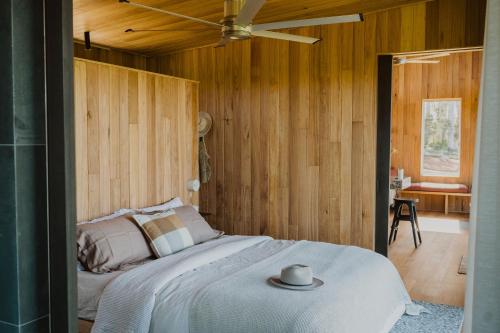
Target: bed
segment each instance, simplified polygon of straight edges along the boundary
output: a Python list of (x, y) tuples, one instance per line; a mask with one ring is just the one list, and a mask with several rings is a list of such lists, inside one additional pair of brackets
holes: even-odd
[[(86, 308), (79, 301), (80, 316), (94, 321), (92, 332), (293, 332), (381, 332), (388, 332), (405, 311), (405, 307), (411, 301), (396, 269), (386, 258), (368, 250), (350, 246), (341, 246), (319, 242), (274, 240), (268, 237), (224, 236), (189, 248), (174, 254), (148, 262), (126, 271), (104, 274), (99, 279), (85, 278), (89, 289), (94, 281), (96, 293), (90, 298), (99, 299), (99, 304), (93, 315), (89, 315), (88, 302)], [(312, 291), (292, 291), (271, 286), (267, 280), (270, 276), (279, 274), (281, 268), (294, 263), (310, 264), (317, 276), (325, 282), (323, 286)], [(79, 272), (79, 281), (82, 275), (94, 273)]]
[(152, 261), (152, 259), (137, 264), (131, 265), (118, 270), (104, 274), (98, 274), (83, 270), (79, 270), (77, 274), (78, 294), (78, 318), (88, 321), (94, 321), (95, 319), (100, 298), (106, 286), (114, 279), (127, 271), (138, 267)]

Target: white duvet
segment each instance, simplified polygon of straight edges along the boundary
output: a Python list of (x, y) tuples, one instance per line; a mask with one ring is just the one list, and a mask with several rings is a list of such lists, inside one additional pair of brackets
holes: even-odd
[[(284, 332), (384, 333), (389, 331), (411, 301), (395, 268), (386, 258), (365, 249), (315, 242), (273, 240), (267, 237), (228, 236), (192, 247), (179, 253), (156, 260), (119, 276), (106, 287), (100, 301), (93, 332), (172, 332), (176, 333)], [(281, 268), (294, 263), (306, 264), (312, 267), (316, 277), (326, 282), (323, 286), (312, 291), (294, 291), (273, 287), (267, 281), (268, 277), (279, 274)]]

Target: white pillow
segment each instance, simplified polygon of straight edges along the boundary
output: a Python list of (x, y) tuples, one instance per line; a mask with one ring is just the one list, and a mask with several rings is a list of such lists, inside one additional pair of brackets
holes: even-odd
[[(162, 204), (154, 206), (146, 207), (139, 209), (140, 212), (148, 213), (158, 211), (163, 211), (184, 206), (184, 204), (179, 196), (175, 198), (170, 200)], [(115, 218), (123, 215), (132, 213), (136, 213), (138, 210), (128, 208), (121, 208), (109, 215), (100, 217), (92, 220), (84, 221), (77, 223), (77, 225), (82, 224), (91, 223), (95, 223)]]
[(175, 198), (170, 200), (163, 204), (154, 206), (146, 207), (139, 209), (141, 212), (146, 213), (154, 212), (159, 211), (164, 211), (184, 206), (184, 205), (181, 198), (177, 197)]
[(79, 222), (77, 225), (89, 223), (95, 223), (106, 220), (113, 219), (120, 216), (127, 214), (136, 212), (136, 210), (126, 208), (122, 208), (115, 211), (115, 212), (109, 215), (97, 218), (92, 220)]

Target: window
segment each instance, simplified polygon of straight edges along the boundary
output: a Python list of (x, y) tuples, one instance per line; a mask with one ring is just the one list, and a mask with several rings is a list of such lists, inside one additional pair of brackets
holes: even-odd
[(422, 106), (422, 139), (421, 162), (421, 175), (426, 176), (449, 177), (458, 177), (460, 174), (460, 125), (461, 103), (461, 99), (447, 99), (445, 100), (424, 100)]

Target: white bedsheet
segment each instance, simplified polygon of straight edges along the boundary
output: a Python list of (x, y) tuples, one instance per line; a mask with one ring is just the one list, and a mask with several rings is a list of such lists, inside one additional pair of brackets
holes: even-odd
[(110, 273), (98, 274), (87, 271), (77, 271), (78, 299), (78, 318), (93, 321), (95, 318), (100, 297), (107, 284), (112, 280), (121, 274), (123, 274), (123, 271), (115, 271)]
[[(411, 302), (395, 267), (385, 258), (365, 249), (314, 242), (299, 242), (271, 240), (266, 237), (253, 237), (231, 236), (199, 245), (175, 255), (166, 257), (123, 274), (109, 284), (102, 295), (93, 332), (221, 332), (290, 332), (387, 333), (404, 312), (405, 305)], [(270, 286), (266, 281), (269, 276), (279, 274), (281, 267), (295, 263), (310, 264), (318, 277), (325, 281), (325, 285), (313, 291), (305, 292), (290, 291)]]

